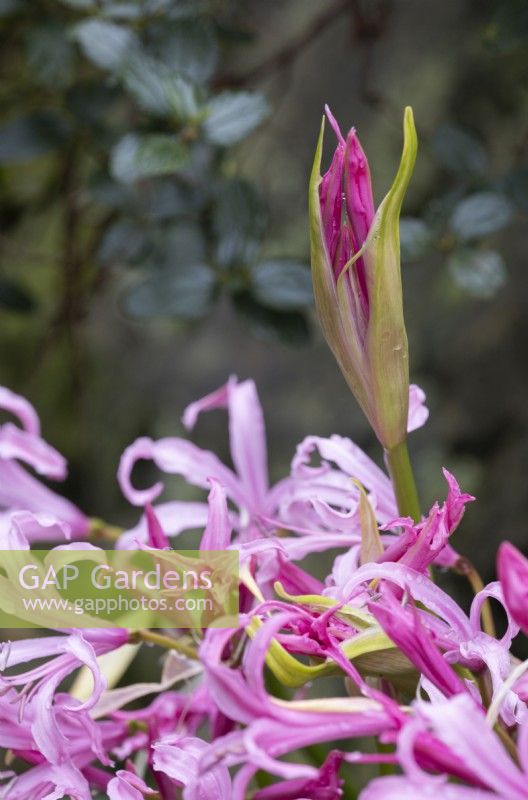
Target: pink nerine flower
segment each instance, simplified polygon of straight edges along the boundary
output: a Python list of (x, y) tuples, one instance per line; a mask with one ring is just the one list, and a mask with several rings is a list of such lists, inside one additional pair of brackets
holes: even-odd
[[(37, 749), (49, 763), (58, 765), (69, 758), (72, 744), (65, 732), (65, 720), (71, 723), (81, 720), (89, 745), (101, 760), (106, 759), (96, 738), (93, 724), (86, 713), (95, 705), (105, 687), (105, 681), (101, 674), (97, 656), (110, 652), (128, 641), (128, 632), (120, 629), (85, 630), (81, 632), (74, 631), (67, 635), (58, 635), (4, 643), (0, 651), (0, 717), (5, 725), (17, 718), (17, 736), (28, 737), (26, 742), (22, 738), (19, 749)], [(57, 691), (62, 682), (83, 664), (89, 669), (93, 677), (93, 691), (89, 699), (83, 703), (66, 695), (58, 695)], [(3, 741), (0, 733), (0, 746), (14, 747), (13, 729), (9, 735)], [(24, 670), (21, 665), (43, 658), (48, 659), (40, 664)], [(94, 733), (94, 739), (90, 739), (89, 732)]]
[(84, 537), (88, 530), (88, 520), (84, 514), (69, 501), (53, 492), (28, 473), (18, 462), (22, 461), (31, 467), (39, 474), (54, 480), (63, 480), (67, 473), (66, 460), (40, 437), (40, 423), (37, 413), (27, 400), (4, 387), (0, 387), (0, 408), (11, 413), (17, 417), (22, 427), (17, 426), (10, 422), (0, 425), (0, 508), (11, 510), (22, 510), (51, 515), (66, 525), (69, 536)]
[[(398, 754), (406, 775), (376, 779), (361, 793), (360, 800), (423, 800), (429, 796), (443, 800), (528, 800), (527, 774), (528, 764), (528, 719), (520, 727), (518, 743), (520, 767), (511, 759), (500, 740), (487, 721), (484, 714), (467, 694), (433, 704), (416, 703), (417, 718), (404, 727), (399, 737)], [(434, 775), (423, 770), (416, 760), (416, 750), (428, 730), (438, 742), (437, 751), (444, 744), (467, 768), (466, 785), (448, 782), (450, 774)], [(434, 762), (434, 747), (429, 750)]]
[(507, 608), (517, 624), (528, 634), (528, 560), (522, 555), (518, 549), (508, 542), (503, 542), (500, 546), (497, 561), (497, 570)]
[(156, 791), (148, 787), (145, 783), (136, 773), (133, 764), (129, 763), (126, 770), (118, 770), (115, 777), (110, 780), (107, 787), (107, 793), (109, 800), (141, 800), (145, 797), (157, 795)]
[(200, 774), (199, 769), (200, 760), (211, 746), (201, 739), (194, 737), (180, 737), (172, 735), (162, 739), (154, 744), (153, 767), (155, 771), (164, 773), (175, 786), (184, 787), (183, 796), (184, 800), (232, 800), (232, 787), (230, 775), (226, 767), (222, 765), (214, 766), (204, 774)]
[(448, 493), (445, 503), (441, 506), (435, 502), (426, 519), (416, 525), (411, 518), (398, 518), (384, 525), (386, 531), (400, 525), (404, 530), (379, 558), (379, 562), (394, 561), (406, 564), (416, 570), (422, 572), (437, 559), (443, 564), (450, 565), (457, 559), (457, 554), (448, 546), (449, 539), (460, 523), (467, 503), (474, 501), (474, 497), (461, 491), (458, 483), (453, 475), (444, 468), (443, 473), (448, 485)]
[[(212, 481), (222, 486), (229, 500), (238, 510), (232, 521), (241, 541), (262, 538), (264, 529), (272, 533), (273, 528), (284, 527), (296, 534), (281, 540), (282, 546), (294, 560), (330, 547), (348, 547), (360, 542), (360, 526), (357, 512), (359, 491), (349, 478), (356, 478), (371, 494), (380, 523), (386, 522), (398, 515), (394, 493), (388, 476), (350, 440), (337, 436), (326, 439), (308, 436), (299, 446), (292, 462), (292, 474), (270, 488), (267, 467), (267, 451), (263, 415), (254, 381), (239, 382), (233, 378), (223, 386), (188, 407), (182, 416), (185, 426), (192, 429), (201, 413), (224, 407), (228, 410), (231, 453), (235, 471), (222, 463), (213, 452), (203, 450), (183, 438), (169, 437), (155, 441), (145, 436), (137, 440), (125, 450), (121, 459), (118, 476), (122, 491), (131, 503), (141, 506), (152, 503), (164, 489), (161, 481), (147, 489), (136, 489), (131, 482), (134, 464), (141, 459), (151, 459), (163, 472), (179, 474), (193, 485), (209, 490)], [(208, 522), (209, 510), (206, 503), (170, 501), (155, 505), (155, 515), (166, 536), (178, 536), (183, 530), (203, 527)], [(428, 414), (423, 391), (413, 384), (410, 388), (408, 429), (413, 430), (426, 422)], [(118, 547), (132, 547), (149, 539), (149, 524), (145, 515), (138, 524), (121, 537)], [(319, 467), (309, 466), (312, 453), (317, 448), (324, 463)], [(338, 469), (330, 468), (330, 461), (336, 462)]]

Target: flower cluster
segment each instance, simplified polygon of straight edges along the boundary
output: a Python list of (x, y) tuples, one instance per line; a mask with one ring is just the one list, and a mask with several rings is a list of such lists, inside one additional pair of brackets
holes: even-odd
[[(9, 800), (89, 800), (97, 796), (118, 800), (332, 800), (359, 795), (360, 800), (412, 800), (432, 796), (454, 800), (528, 799), (528, 731), (526, 666), (510, 650), (521, 628), (528, 635), (528, 561), (508, 542), (499, 549), (498, 581), (479, 588), (466, 611), (435, 580), (448, 568), (476, 576), (469, 562), (457, 554), (452, 539), (472, 498), (445, 469), (446, 497), (423, 515), (419, 511), (405, 444), (407, 433), (424, 424), (428, 416), (423, 390), (408, 382), (407, 346), (399, 288), (398, 214), (417, 150), (411, 113), (406, 113), (404, 158), (392, 190), (375, 213), (367, 161), (353, 130), (345, 139), (330, 114), (339, 142), (328, 173), (318, 178), (321, 144), (311, 189), (314, 280), (323, 327), (345, 376), (385, 450), (387, 472), (347, 438), (309, 436), (297, 446), (288, 476), (270, 485), (263, 415), (254, 381), (234, 379), (184, 410), (183, 424), (190, 432), (203, 412), (228, 410), (231, 465), (185, 438), (137, 439), (122, 455), (117, 478), (125, 498), (138, 509), (138, 524), (124, 531), (90, 518), (28, 471), (53, 479), (65, 478), (65, 459), (41, 438), (38, 416), (26, 399), (0, 388), (0, 408), (19, 419), (0, 426), (0, 537), (2, 550), (28, 550), (46, 541), (62, 549), (100, 548), (106, 535), (118, 549), (176, 547), (180, 534), (194, 532), (199, 550), (237, 550), (240, 558), (240, 612), (238, 628), (207, 628), (190, 636), (185, 630), (63, 629), (0, 644), (0, 743), (6, 754), (0, 777), (0, 797)], [(152, 469), (175, 475), (207, 493), (202, 503), (165, 499), (163, 482), (138, 489), (133, 472), (138, 460), (150, 461)], [(149, 683), (127, 683), (122, 677), (140, 648), (149, 654)], [(501, 637), (495, 633), (489, 599), (502, 603), (508, 623)], [(370, 777), (359, 790), (353, 775), (363, 763)], [(0, 575), (0, 604), (6, 602), (6, 580)], [(152, 644), (166, 648), (161, 661)], [(317, 572), (307, 565), (328, 564)]]

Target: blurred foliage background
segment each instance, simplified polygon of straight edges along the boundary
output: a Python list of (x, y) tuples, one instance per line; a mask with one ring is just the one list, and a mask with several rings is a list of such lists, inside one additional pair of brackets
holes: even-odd
[[(419, 158), (402, 220), (403, 271), (413, 379), (426, 389), (432, 417), (425, 429), (413, 435), (412, 447), (425, 505), (445, 493), (440, 467), (445, 464), (480, 501), (470, 509), (455, 544), (474, 559), (486, 579), (493, 577), (496, 543), (505, 536), (526, 547), (528, 420), (526, 229), (528, 206), (528, 6), (524, 0), (265, 0), (0, 0), (2, 82), (0, 92), (0, 191), (3, 205), (0, 245), (0, 382), (28, 396), (41, 412), (46, 437), (68, 457), (71, 469), (66, 491), (88, 512), (122, 525), (135, 518), (120, 496), (114, 474), (120, 453), (137, 435), (179, 435), (183, 406), (235, 375), (257, 380), (267, 420), (272, 478), (285, 474), (296, 445), (307, 433), (349, 435), (378, 458), (373, 440), (314, 324), (308, 262), (306, 196), (308, 176), (323, 106), (328, 102), (345, 129), (354, 124), (368, 153), (378, 201), (389, 186), (400, 156), (402, 106), (413, 105), (420, 136)], [(226, 424), (218, 413), (200, 422), (195, 440), (227, 458)], [(191, 490), (173, 480), (165, 496), (193, 497)]]

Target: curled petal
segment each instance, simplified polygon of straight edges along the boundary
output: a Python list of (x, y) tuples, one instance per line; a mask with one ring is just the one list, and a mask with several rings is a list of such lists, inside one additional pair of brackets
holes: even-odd
[(11, 423), (7, 423), (0, 428), (0, 458), (7, 459), (17, 459), (25, 462), (35, 469), (38, 473), (60, 481), (65, 478), (67, 473), (66, 461), (61, 454), (39, 437), (20, 429)]
[(506, 614), (508, 624), (505, 632), (499, 642), (503, 648), (508, 649), (513, 639), (519, 633), (519, 628), (513, 618), (505, 601), (502, 585), (498, 582), (492, 582), (476, 594), (472, 602), (470, 612), (470, 621), (475, 630), (479, 630), (481, 621), (481, 610), (484, 603), (488, 598), (492, 598), (498, 601), (503, 607)]
[(239, 382), (232, 376), (225, 385), (201, 399), (189, 405), (183, 414), (183, 423), (189, 429), (193, 427), (200, 413), (219, 408), (227, 408), (229, 415), (229, 427), (231, 455), (243, 490), (243, 504), (251, 511), (262, 511), (265, 506), (268, 488), (267, 467), (267, 456), (264, 421), (262, 411), (254, 381), (250, 380)]
[(13, 509), (24, 509), (38, 514), (43, 513), (52, 515), (69, 526), (71, 534), (77, 536), (84, 536), (88, 533), (89, 522), (86, 516), (72, 503), (54, 492), (28, 473), (17, 463), (0, 459), (0, 506)]
[(229, 387), (233, 380), (236, 384), (236, 379), (232, 378), (229, 382), (202, 398), (189, 404), (185, 409), (182, 418), (182, 422), (187, 430), (192, 430), (194, 427), (200, 414), (209, 411), (220, 408), (226, 408), (228, 403)]
[(415, 384), (409, 385), (409, 406), (407, 431), (411, 432), (423, 426), (429, 417), (429, 410), (425, 404), (426, 398), (425, 392), (421, 388)]
[(162, 772), (178, 785), (185, 787), (184, 796), (185, 800), (231, 800), (231, 779), (226, 766), (218, 765), (200, 774), (198, 768), (199, 761), (210, 747), (205, 741), (194, 737), (176, 737), (172, 736), (162, 739), (154, 744), (153, 766), (156, 771)]
[[(330, 472), (329, 462), (334, 462), (346, 477), (356, 479), (368, 490), (374, 494), (378, 513), (380, 521), (387, 521), (397, 513), (393, 490), (389, 478), (360, 448), (347, 438), (334, 435), (328, 438), (313, 436), (308, 436), (298, 445), (296, 454), (292, 462), (292, 475), (296, 478), (319, 478)], [(318, 451), (323, 461), (322, 465), (318, 467), (308, 466), (314, 450)], [(357, 495), (357, 490), (350, 482), (350, 491)]]
[(240, 499), (241, 493), (240, 483), (232, 471), (225, 467), (213, 453), (202, 450), (186, 440), (175, 438), (166, 438), (155, 441), (147, 437), (141, 437), (126, 449), (121, 457), (118, 473), (118, 480), (124, 495), (132, 504), (140, 506), (153, 502), (163, 490), (163, 482), (158, 482), (147, 489), (135, 489), (131, 481), (131, 473), (137, 460), (151, 460), (164, 472), (181, 475), (191, 484), (207, 489), (209, 477), (214, 477), (222, 483), (235, 499)]
[(466, 693), (456, 697), (445, 703), (425, 705), (420, 709), (427, 717), (436, 736), (448, 746), (482, 782), (497, 793), (499, 797), (507, 797), (511, 800), (524, 800), (526, 796), (526, 779), (505, 751), (498, 737), (487, 724), (483, 713)]
[(0, 387), (0, 408), (13, 414), (19, 419), (23, 427), (26, 432), (35, 436), (40, 436), (40, 420), (34, 408), (28, 400), (5, 387)]

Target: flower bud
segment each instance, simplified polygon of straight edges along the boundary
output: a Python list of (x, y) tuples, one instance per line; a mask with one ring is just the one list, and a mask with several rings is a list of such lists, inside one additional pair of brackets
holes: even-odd
[(323, 119), (310, 182), (309, 201), (312, 274), (317, 311), (323, 332), (348, 384), (385, 449), (391, 450), (406, 439), (409, 393), (408, 345), (404, 321), (400, 268), (399, 217), (404, 195), (412, 173), (416, 156), (417, 141), (412, 112), (408, 106), (404, 115), (404, 145), (400, 165), (392, 187), (375, 212), (369, 166), (354, 129), (344, 138), (334, 118), (327, 108), (327, 116), (336, 134), (338, 142), (330, 167), (322, 178), (320, 172), (324, 127)]

